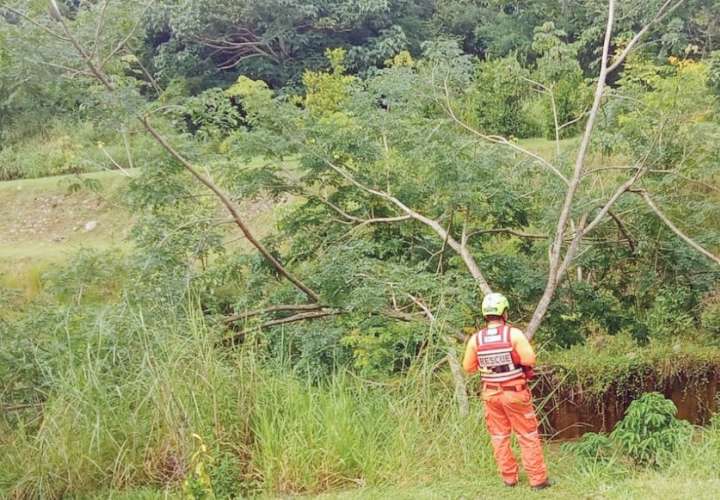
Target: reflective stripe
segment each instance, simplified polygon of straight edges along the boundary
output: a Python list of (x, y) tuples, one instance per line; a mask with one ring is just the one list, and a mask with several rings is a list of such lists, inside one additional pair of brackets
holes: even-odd
[(512, 435), (510, 434), (494, 434), (496, 435), (491, 435), (491, 440), (501, 440), (509, 438)]
[(538, 437), (539, 435), (537, 431), (532, 431), (534, 432), (526, 433), (517, 433), (520, 435), (524, 437)]
[(524, 371), (520, 368), (514, 370), (502, 373), (493, 373), (487, 374), (483, 373), (481, 376), (481, 380), (488, 382), (501, 382), (515, 380), (521, 377), (524, 377)]
[(503, 347), (503, 348), (492, 349), (482, 350), (482, 355), (491, 354), (508, 353), (512, 352), (512, 348)]

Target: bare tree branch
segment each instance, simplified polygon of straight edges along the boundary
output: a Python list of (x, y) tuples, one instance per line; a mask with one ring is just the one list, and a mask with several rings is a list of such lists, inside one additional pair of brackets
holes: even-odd
[(330, 208), (349, 221), (361, 223), (359, 226), (376, 223), (387, 223), (412, 219), (410, 215), (405, 215), (390, 217), (383, 217), (366, 219), (349, 214), (341, 208), (323, 197), (315, 195), (306, 195), (315, 199), (316, 199)]
[(323, 309), (324, 306), (317, 304), (292, 304), (288, 305), (275, 305), (262, 309), (249, 311), (244, 313), (232, 315), (224, 319), (224, 323), (229, 324), (238, 321), (247, 319), (256, 316), (276, 312), (299, 311), (313, 311)]
[(670, 228), (674, 233), (694, 249), (719, 265), (720, 265), (720, 257), (713, 254), (700, 245), (680, 230), (660, 209), (654, 202), (646, 190), (635, 190), (634, 192), (642, 196), (645, 202), (664, 224)]
[(636, 33), (624, 49), (614, 60), (607, 70), (607, 73), (611, 73), (620, 66), (633, 48), (653, 25), (661, 21), (684, 3), (684, 0), (680, 0), (670, 7), (673, 0), (667, 0), (660, 8), (652, 20), (644, 26), (641, 30)]
[(544, 234), (528, 233), (512, 229), (513, 228), (495, 228), (493, 229), (478, 230), (472, 232), (467, 235), (467, 239), (469, 239), (473, 236), (483, 234), (504, 233), (523, 238), (534, 239), (546, 239), (550, 237)]
[(289, 280), (313, 302), (319, 302), (319, 295), (307, 286), (286, 269), (269, 251), (266, 247), (256, 239), (230, 199), (221, 189), (208, 178), (200, 173), (188, 160), (177, 152), (158, 131), (151, 126), (146, 116), (140, 119), (147, 130), (164, 149), (180, 163), (184, 166), (186, 170), (200, 182), (213, 192), (231, 215), (240, 229), (247, 239), (277, 271), (280, 274)]
[(4, 4), (1, 6), (8, 11), (18, 16), (56, 38), (63, 41), (69, 42), (70, 40), (66, 37), (59, 33), (36, 21), (25, 14)]
[(445, 109), (451, 119), (461, 127), (484, 140), (491, 143), (504, 145), (533, 159), (551, 171), (562, 180), (566, 185), (570, 181), (553, 165), (541, 156), (526, 149), (510, 141), (504, 137), (497, 135), (491, 135), (485, 134), (477, 130), (458, 118), (454, 111), (450, 102), (449, 89), (445, 81), (445, 104), (441, 104)]
[(55, 0), (50, 0), (50, 9), (55, 12), (57, 16), (53, 16), (56, 21), (60, 23), (67, 40), (71, 43), (87, 66), (90, 71), (95, 77), (99, 81), (109, 90), (114, 91), (114, 86), (102, 69), (96, 66), (91, 55), (86, 50), (76, 37), (70, 31), (64, 18), (60, 13), (60, 11)]
[(232, 336), (221, 339), (221, 344), (227, 347), (238, 343), (250, 332), (256, 330), (260, 330), (306, 320), (319, 319), (343, 314), (347, 311), (336, 309), (320, 309), (322, 310), (304, 312), (283, 318), (271, 320), (264, 323), (253, 329), (240, 332)]
[(610, 210), (608, 210), (608, 214), (615, 222), (621, 235), (625, 238), (628, 244), (630, 250), (634, 255), (636, 248), (636, 244), (630, 233), (627, 229), (625, 225), (617, 214)]
[[(231, 215), (236, 224), (247, 239), (275, 269), (278, 273), (287, 279), (313, 302), (320, 302), (319, 295), (288, 271), (269, 251), (260, 241), (256, 239), (243, 219), (232, 201), (218, 186), (207, 177), (201, 174), (195, 166), (183, 156), (151, 125), (147, 116), (137, 117), (150, 135), (198, 181), (212, 192)], [(74, 47), (93, 75), (111, 92), (116, 89), (100, 65), (96, 65), (91, 56), (69, 29), (64, 19), (61, 15), (58, 19), (68, 40)], [(59, 13), (55, 0), (50, 0), (50, 7)]]
[[(687, 181), (704, 187), (710, 190), (720, 192), (720, 188), (705, 182), (690, 177), (680, 173), (673, 169), (648, 169), (647, 173), (657, 174), (672, 175)], [(617, 170), (633, 170), (637, 168), (636, 166), (624, 166), (611, 166), (599, 167), (588, 171), (583, 174), (585, 176), (604, 171)]]
[(102, 5), (99, 16), (99, 19), (96, 26), (95, 34), (95, 38), (93, 50), (93, 57), (99, 61), (100, 52), (100, 36), (104, 26), (106, 12), (110, 2), (110, 0), (105, 0)]
[[(134, 34), (139, 26), (143, 20), (145, 14), (150, 7), (154, 4), (154, 0), (150, 0), (145, 7), (142, 13), (138, 16), (138, 20), (128, 33), (104, 59), (99, 64), (99, 68), (102, 69), (118, 52), (124, 48), (127, 43)], [(99, 57), (99, 51), (98, 54)]]
[[(535, 310), (525, 333), (531, 339), (542, 321), (554, 294), (560, 277), (559, 272), (561, 265), (560, 257), (564, 235), (570, 215), (575, 195), (579, 186), (592, 133), (604, 92), (607, 75), (607, 68), (615, 11), (615, 0), (609, 0), (608, 17), (601, 60), (601, 66), (592, 106), (590, 110), (576, 159), (572, 177), (568, 184), (568, 188), (558, 220), (554, 237), (550, 249), (550, 257), (548, 278), (544, 292)], [(575, 257), (571, 252), (575, 252), (581, 238), (575, 237), (566, 253), (566, 257)]]
[(398, 207), (403, 212), (412, 218), (428, 226), (440, 236), (443, 240), (447, 239), (448, 245), (461, 256), (468, 269), (484, 293), (491, 293), (491, 289), (473, 256), (467, 247), (462, 245), (449, 234), (438, 221), (429, 218), (415, 211), (403, 203), (397, 198), (385, 192), (373, 189), (361, 183), (353, 176), (344, 169), (336, 165), (332, 162), (322, 157), (325, 164), (355, 186), (364, 191), (379, 197)]
[(575, 236), (561, 259), (562, 244), (576, 193), (583, 175), (584, 166), (594, 127), (606, 87), (607, 75), (621, 64), (635, 45), (649, 29), (654, 24), (660, 21), (677, 8), (685, 0), (680, 0), (670, 7), (672, 0), (667, 0), (660, 8), (652, 20), (636, 34), (620, 55), (609, 66), (610, 49), (615, 13), (615, 0), (609, 0), (607, 22), (601, 60), (601, 65), (593, 101), (578, 150), (573, 171), (558, 220), (554, 237), (550, 249), (548, 278), (545, 289), (526, 330), (529, 339), (533, 336), (542, 321), (560, 280), (576, 255), (582, 238), (592, 230), (605, 216), (617, 199), (631, 187), (647, 170), (647, 166), (639, 166), (632, 177), (616, 189), (614, 193), (590, 224), (584, 225), (588, 214), (584, 214)]

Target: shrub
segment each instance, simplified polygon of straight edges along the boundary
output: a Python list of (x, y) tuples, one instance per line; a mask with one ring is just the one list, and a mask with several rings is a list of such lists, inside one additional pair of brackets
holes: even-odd
[(473, 94), (473, 106), (476, 111), (477, 126), (486, 133), (527, 137), (532, 135), (536, 132), (529, 122), (523, 108), (530, 92), (527, 80), (529, 72), (520, 66), (513, 55), (505, 58), (483, 62), (479, 65)]
[(687, 422), (676, 419), (677, 408), (674, 403), (658, 393), (652, 392), (646, 394), (631, 403), (622, 421), (618, 423), (611, 435), (612, 439), (618, 443), (626, 454), (638, 464), (658, 466), (663, 464), (682, 444), (687, 442), (692, 432), (692, 426)]
[(646, 322), (652, 336), (658, 338), (668, 338), (693, 326), (693, 320), (691, 316), (688, 312), (692, 298), (691, 294), (688, 290), (680, 288), (666, 288), (661, 290), (656, 297), (652, 307), (647, 313)]

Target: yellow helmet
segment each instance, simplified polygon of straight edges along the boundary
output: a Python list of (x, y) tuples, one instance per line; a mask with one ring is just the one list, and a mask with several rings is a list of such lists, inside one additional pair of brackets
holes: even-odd
[(482, 312), (483, 316), (502, 316), (505, 311), (509, 309), (509, 303), (507, 298), (503, 295), (499, 293), (491, 293), (484, 296), (482, 303)]

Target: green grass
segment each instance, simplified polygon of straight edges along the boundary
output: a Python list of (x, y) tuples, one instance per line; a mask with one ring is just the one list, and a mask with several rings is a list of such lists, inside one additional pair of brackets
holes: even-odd
[[(127, 186), (128, 178), (116, 170), (82, 175), (82, 179), (90, 179), (101, 188), (96, 193), (88, 188), (73, 193), (69, 188), (71, 184), (81, 182), (77, 176), (71, 175), (0, 182), (0, 212), (4, 215), (0, 223), (0, 285), (21, 290), (30, 299), (41, 289), (40, 277), (44, 271), (65, 261), (81, 249), (108, 250), (114, 248), (129, 248), (128, 235), (130, 217), (119, 198), (119, 192)], [(98, 224), (92, 231), (86, 231), (84, 225), (93, 220)]]
[[(555, 159), (557, 148), (555, 140), (537, 137), (539, 138), (518, 139), (518, 144), (522, 147), (545, 158), (546, 160), (551, 161)], [(567, 155), (575, 151), (578, 145), (578, 138), (560, 139), (560, 149), (561, 155)]]
[[(473, 399), (470, 417), (461, 418), (452, 399), (452, 391), (431, 368), (418, 368), (391, 386), (368, 383), (341, 372), (326, 382), (314, 383), (295, 376), (291, 367), (280, 361), (263, 360), (251, 341), (240, 352), (228, 353), (213, 346), (220, 332), (205, 324), (197, 311), (184, 315), (163, 315), (160, 310), (139, 310), (125, 303), (72, 313), (64, 308), (56, 312), (69, 317), (57, 323), (57, 315), (46, 308), (47, 326), (34, 333), (32, 363), (39, 367), (44, 397), (41, 420), (36, 418), (36, 410), (0, 416), (0, 495), (39, 498), (179, 498), (190, 469), (198, 463), (192, 456), (199, 449), (193, 433), (201, 437), (209, 452), (202, 460), (218, 498), (234, 494), (272, 498), (291, 495), (328, 498), (519, 498), (531, 493), (523, 474), (519, 488), (507, 490), (498, 479), (482, 417), (482, 402)], [(720, 493), (716, 469), (720, 454), (720, 426), (696, 432), (695, 446), (683, 448), (665, 470), (641, 469), (618, 457), (607, 463), (583, 462), (554, 443), (545, 448), (551, 474), (557, 484), (546, 492), (533, 492), (533, 498), (681, 498), (691, 491), (696, 498), (712, 498)], [(7, 354), (21, 344), (25, 331), (8, 334), (2, 353)], [(24, 365), (12, 364), (4, 383), (18, 376), (32, 385), (32, 375), (14, 371)]]

